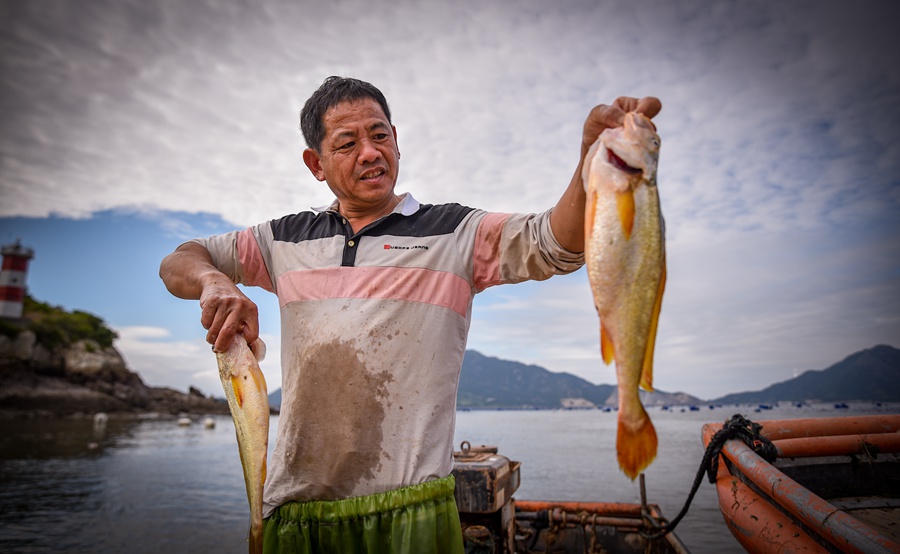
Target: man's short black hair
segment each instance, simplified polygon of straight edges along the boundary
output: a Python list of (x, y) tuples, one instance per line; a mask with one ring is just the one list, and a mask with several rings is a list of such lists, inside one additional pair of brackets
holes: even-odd
[(382, 92), (375, 86), (367, 82), (353, 78), (334, 76), (327, 78), (305, 103), (300, 115), (302, 133), (308, 146), (320, 153), (325, 132), (323, 118), (328, 109), (343, 102), (370, 98), (379, 103), (390, 125), (391, 116), (387, 101)]

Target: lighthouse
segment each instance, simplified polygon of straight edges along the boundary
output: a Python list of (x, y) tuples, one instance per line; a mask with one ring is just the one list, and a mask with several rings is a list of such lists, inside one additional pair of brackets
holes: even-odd
[(0, 251), (3, 257), (2, 266), (0, 273), (0, 317), (6, 318), (17, 319), (22, 317), (24, 300), (26, 288), (25, 283), (26, 279), (28, 262), (34, 257), (33, 249), (22, 246), (18, 238), (14, 244), (4, 245)]

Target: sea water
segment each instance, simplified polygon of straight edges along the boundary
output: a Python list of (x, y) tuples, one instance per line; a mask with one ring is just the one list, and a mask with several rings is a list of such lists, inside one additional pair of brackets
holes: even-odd
[[(231, 418), (217, 415), (214, 429), (206, 429), (198, 417), (188, 426), (179, 426), (174, 419), (110, 421), (96, 428), (91, 420), (0, 420), (0, 553), (72, 552), (115, 553), (246, 552), (249, 511)], [(521, 484), (515, 498), (534, 500), (570, 500), (616, 502), (640, 502), (639, 486), (620, 473), (615, 460), (616, 413), (597, 410), (552, 411), (467, 411), (458, 413), (455, 440), (457, 448), (462, 441), (497, 446), (500, 453), (521, 464)], [(658, 504), (666, 517), (674, 518), (686, 499), (703, 454), (700, 432), (703, 422), (723, 422), (737, 412), (755, 420), (900, 412), (900, 406), (880, 406), (859, 403), (838, 411), (831, 405), (795, 407), (787, 404), (757, 413), (752, 406), (688, 409), (650, 410), (659, 438), (659, 456), (646, 472), (647, 501)], [(743, 552), (722, 522), (714, 486), (704, 480), (690, 509), (675, 531), (693, 553)], [(278, 417), (272, 417), (270, 449)]]

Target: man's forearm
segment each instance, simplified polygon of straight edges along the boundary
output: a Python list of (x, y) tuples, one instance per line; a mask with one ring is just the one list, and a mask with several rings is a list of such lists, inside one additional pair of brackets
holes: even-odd
[(584, 252), (584, 232), (585, 194), (581, 176), (583, 161), (583, 154), (582, 160), (578, 165), (570, 183), (550, 215), (550, 222), (554, 235), (561, 246), (571, 252)]
[(188, 243), (182, 245), (161, 262), (159, 274), (169, 292), (175, 296), (184, 299), (200, 299), (206, 281), (220, 277), (227, 279), (218, 269), (213, 266), (211, 258), (207, 250), (198, 244)]

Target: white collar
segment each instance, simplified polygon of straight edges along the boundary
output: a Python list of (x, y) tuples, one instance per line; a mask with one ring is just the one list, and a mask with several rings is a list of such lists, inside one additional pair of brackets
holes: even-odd
[[(417, 212), (421, 205), (412, 195), (413, 194), (407, 192), (400, 195), (400, 201), (390, 213), (399, 213), (404, 216), (409, 216)], [(324, 206), (310, 208), (314, 211), (319, 212), (325, 212), (332, 211), (337, 212), (339, 203), (336, 198), (331, 204)]]

